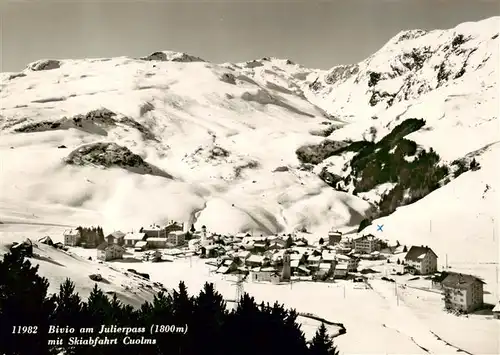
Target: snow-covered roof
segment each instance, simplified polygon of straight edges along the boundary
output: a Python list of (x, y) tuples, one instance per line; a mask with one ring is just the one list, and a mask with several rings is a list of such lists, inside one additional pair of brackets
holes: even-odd
[(493, 309), (492, 308), (492, 312), (498, 313), (496, 312), (500, 313), (500, 302), (497, 302), (497, 303)]
[(336, 254), (334, 253), (323, 253), (322, 256), (323, 260), (326, 261), (334, 261), (336, 257)]
[(299, 266), (300, 260), (291, 260), (290, 266), (295, 268)]
[(322, 257), (318, 255), (319, 256), (314, 256), (312, 255), (308, 257), (308, 261), (311, 262), (319, 262), (322, 258)]
[(426, 246), (412, 246), (408, 251), (405, 257), (405, 260), (410, 261), (421, 261), (429, 252), (436, 256), (437, 258), (437, 256), (432, 250), (432, 249)]
[(108, 237), (111, 236), (114, 238), (119, 239), (121, 239), (125, 237), (125, 233), (124, 233), (120, 231), (114, 231), (114, 232), (109, 234)]
[(143, 247), (147, 245), (147, 242), (145, 241), (138, 241), (135, 245), (135, 247), (139, 247), (137, 248)]
[(330, 263), (320, 263), (319, 268), (322, 269), (330, 269), (332, 266), (332, 264)]
[(298, 269), (305, 272), (310, 272), (310, 270), (306, 267), (302, 265), (301, 265), (297, 267), (299, 268)]
[(237, 254), (239, 258), (243, 258), (244, 259), (248, 258), (251, 254), (249, 251), (241, 251)]
[(141, 240), (145, 237), (145, 233), (141, 233), (137, 232), (135, 233), (129, 233), (125, 235), (124, 239), (127, 240)]
[(216, 271), (216, 272), (221, 273), (226, 273), (229, 269), (229, 267), (227, 266), (220, 266)]
[(339, 255), (336, 255), (337, 260), (344, 261), (350, 261), (351, 259), (350, 257), (342, 254), (337, 254)]
[(251, 262), (262, 263), (266, 258), (264, 256), (256, 255), (250, 255), (252, 256), (248, 257), (247, 261)]
[(150, 237), (146, 239), (146, 241), (157, 242), (166, 242), (167, 240), (166, 238), (156, 237)]
[(336, 269), (341, 270), (348, 270), (348, 265), (344, 263), (341, 263), (336, 265)]
[(78, 236), (80, 231), (71, 229), (69, 230), (64, 231), (63, 235), (66, 236)]

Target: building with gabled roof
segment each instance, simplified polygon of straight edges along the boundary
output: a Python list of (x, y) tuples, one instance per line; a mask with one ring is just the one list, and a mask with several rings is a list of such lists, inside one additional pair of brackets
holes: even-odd
[(146, 234), (145, 233), (141, 233), (137, 232), (135, 233), (127, 233), (124, 237), (124, 242), (125, 246), (129, 247), (133, 247), (137, 242), (142, 241), (146, 238)]
[(377, 250), (380, 246), (379, 241), (376, 237), (371, 234), (369, 234), (358, 238), (354, 240), (354, 249), (355, 249), (357, 253), (362, 253), (369, 254)]
[(249, 266), (250, 267), (264, 266), (269, 260), (268, 258), (264, 256), (258, 255), (252, 254), (254, 255), (250, 255), (245, 261), (245, 265)]
[(118, 259), (122, 259), (125, 252), (125, 250), (123, 247), (116, 244), (110, 244), (105, 242), (100, 244), (97, 248), (97, 257), (99, 260), (106, 261), (114, 260)]
[(405, 257), (405, 270), (413, 274), (426, 275), (435, 273), (437, 270), (437, 261), (438, 257), (431, 248), (422, 246), (412, 246), (408, 251)]
[(114, 244), (123, 245), (124, 243), (124, 238), (126, 234), (120, 231), (115, 231), (107, 236), (106, 235), (106, 240), (108, 244)]
[(472, 275), (456, 273), (457, 272), (446, 272), (446, 276), (441, 283), (444, 295), (445, 308), (459, 310), (465, 312), (470, 312), (482, 307), (484, 303), (483, 298), (484, 291), (483, 290), (484, 281), (477, 277)]
[(81, 238), (81, 232), (78, 230), (70, 229), (72, 230), (67, 230), (63, 233), (64, 239), (64, 245), (73, 247), (77, 245)]

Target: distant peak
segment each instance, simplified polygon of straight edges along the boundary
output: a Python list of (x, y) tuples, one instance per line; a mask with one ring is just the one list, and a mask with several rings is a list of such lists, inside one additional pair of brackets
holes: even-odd
[(153, 61), (162, 61), (183, 62), (207, 62), (203, 59), (186, 53), (181, 52), (169, 51), (157, 51), (147, 56), (139, 58), (142, 60)]

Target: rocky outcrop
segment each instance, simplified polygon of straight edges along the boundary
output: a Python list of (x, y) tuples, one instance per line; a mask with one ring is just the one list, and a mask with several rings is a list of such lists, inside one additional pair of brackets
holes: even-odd
[(169, 51), (159, 51), (151, 54), (147, 56), (141, 58), (142, 60), (151, 61), (161, 61), (182, 62), (206, 62), (201, 58), (184, 53)]
[(165, 177), (172, 178), (170, 175), (144, 161), (142, 157), (132, 152), (126, 147), (121, 146), (115, 143), (107, 142), (101, 142), (84, 145), (78, 148), (70, 153), (64, 161), (67, 165), (88, 166), (106, 168), (120, 168), (143, 175), (147, 174)]
[(58, 60), (49, 59), (45, 59), (43, 60), (39, 60), (35, 62), (31, 63), (27, 66), (28, 69), (34, 71), (40, 71), (57, 69), (61, 67), (62, 63), (62, 62)]

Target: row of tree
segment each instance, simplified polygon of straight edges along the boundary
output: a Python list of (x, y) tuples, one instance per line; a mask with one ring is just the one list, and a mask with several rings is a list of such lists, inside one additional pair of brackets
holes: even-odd
[[(20, 253), (14, 251), (5, 255), (0, 265), (0, 354), (14, 355), (59, 354), (122, 354), (160, 355), (182, 354), (255, 355), (259, 354), (316, 355), (338, 355), (337, 351), (323, 323), (312, 340), (308, 344), (297, 320), (297, 313), (278, 304), (258, 304), (246, 293), (233, 311), (229, 311), (223, 298), (214, 288), (212, 284), (206, 283), (202, 291), (196, 296), (190, 296), (184, 284), (180, 283), (178, 289), (168, 294), (161, 292), (157, 294), (152, 302), (146, 302), (138, 309), (121, 303), (115, 294), (111, 298), (95, 285), (86, 303), (75, 291), (75, 285), (68, 279), (61, 285), (58, 294), (48, 295), (49, 281), (37, 274), (38, 266), (34, 266)], [(69, 346), (69, 337), (93, 338), (99, 334), (79, 334), (80, 328), (93, 328), (97, 333), (102, 325), (114, 325), (120, 327), (142, 327), (146, 329), (145, 338), (156, 338), (156, 344), (142, 345), (126, 345), (122, 344), (123, 334), (112, 334), (107, 336), (119, 338), (118, 344), (103, 346)], [(151, 336), (147, 334), (152, 324), (187, 327), (186, 334), (174, 333)], [(75, 328), (75, 334), (47, 334), (50, 325), (54, 326)], [(63, 344), (51, 344), (49, 340), (62, 339)], [(142, 334), (128, 334), (133, 338), (140, 338)], [(106, 335), (100, 334), (101, 339)]]
[(79, 226), (76, 230), (79, 231), (81, 236), (77, 244), (79, 246), (90, 248), (94, 248), (105, 241), (104, 233), (101, 226), (93, 227), (87, 228), (89, 227), (83, 227)]

